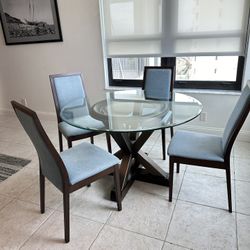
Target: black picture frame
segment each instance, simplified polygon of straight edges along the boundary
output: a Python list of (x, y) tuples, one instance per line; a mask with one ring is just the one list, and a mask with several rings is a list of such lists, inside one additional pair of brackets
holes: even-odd
[(33, 43), (58, 42), (63, 41), (57, 2), (57, 0), (0, 0), (0, 17), (6, 45), (28, 44)]

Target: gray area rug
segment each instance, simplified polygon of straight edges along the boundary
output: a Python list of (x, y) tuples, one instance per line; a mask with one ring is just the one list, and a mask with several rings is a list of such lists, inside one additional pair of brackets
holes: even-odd
[(31, 162), (30, 160), (19, 158), (2, 154), (0, 154), (0, 182), (3, 181), (9, 177), (17, 172), (29, 163)]

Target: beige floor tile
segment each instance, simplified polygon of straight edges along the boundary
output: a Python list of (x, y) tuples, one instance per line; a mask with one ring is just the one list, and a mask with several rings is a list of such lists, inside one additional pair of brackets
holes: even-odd
[(118, 250), (116, 249), (123, 250), (153, 250), (162, 249), (163, 242), (162, 241), (147, 237), (142, 235), (112, 227), (108, 226), (105, 226), (96, 240), (90, 249), (93, 250)]
[(25, 177), (32, 178), (38, 177), (39, 173), (39, 162), (38, 157), (36, 154), (35, 156), (33, 155), (30, 163), (28, 164), (24, 167), (18, 172), (16, 174), (21, 176), (28, 175)]
[(32, 145), (31, 144), (30, 140), (28, 136), (25, 132), (23, 128), (16, 129), (7, 127), (9, 128), (0, 127), (0, 141), (7, 142), (14, 142), (19, 144), (30, 145)]
[[(70, 210), (72, 215), (76, 215), (93, 220), (98, 222), (105, 223), (109, 217), (112, 212), (113, 211), (117, 210), (117, 206), (116, 202), (110, 201), (109, 196), (110, 198), (110, 191), (113, 186), (113, 179), (110, 175), (109, 177), (99, 180), (91, 184), (91, 187), (87, 188), (84, 192), (79, 191), (77, 195), (72, 195), (70, 203)], [(61, 211), (64, 211), (62, 206), (58, 209)]]
[[(169, 189), (167, 186), (163, 186), (149, 183), (145, 182), (138, 181), (134, 182), (133, 186), (137, 187), (135, 188), (146, 194), (155, 195), (160, 195), (164, 197), (164, 199), (168, 199), (169, 195)], [(180, 189), (182, 182), (184, 174), (182, 173), (176, 174), (175, 172), (174, 179), (174, 183), (173, 198), (176, 199), (179, 194)], [(132, 192), (134, 191), (130, 191), (128, 192)]]
[(229, 250), (232, 249), (236, 249), (236, 229), (235, 214), (225, 211), (218, 209), (211, 208), (190, 203), (178, 201), (174, 212), (173, 218), (171, 222), (169, 232), (168, 231), (167, 241), (179, 245), (184, 246), (188, 248), (195, 249), (225, 249)]
[(238, 180), (246, 181), (250, 181), (250, 157), (249, 159), (245, 158), (241, 159), (242, 158), (236, 158), (234, 159), (235, 165), (235, 179)]
[(175, 202), (170, 203), (166, 198), (160, 195), (145, 192), (141, 187), (140, 183), (136, 182), (129, 191), (127, 195), (123, 201), (123, 207), (122, 211), (118, 212), (113, 212), (109, 220), (108, 219), (108, 224), (117, 227), (129, 230), (134, 232), (138, 232), (147, 236), (153, 237), (159, 239), (164, 240), (166, 235), (167, 229), (174, 207)]
[[(163, 160), (162, 148), (158, 146), (154, 146), (151, 151), (150, 150), (149, 156), (155, 160)], [(166, 162), (168, 162), (168, 157), (166, 152)], [(166, 147), (167, 149), (167, 144)]]
[(70, 221), (70, 242), (66, 244), (64, 241), (64, 226), (63, 213), (55, 212), (32, 236), (23, 246), (21, 249), (23, 250), (46, 249), (54, 249), (52, 250), (70, 249), (74, 250), (79, 249), (83, 250), (88, 249), (97, 236), (103, 225), (99, 223), (95, 222), (76, 216), (71, 216)]
[[(201, 166), (187, 165), (187, 169), (186, 172), (189, 173), (201, 174), (213, 176), (218, 177), (226, 178), (226, 175), (225, 170), (221, 169), (209, 168)], [(235, 177), (234, 171), (235, 173), (234, 164), (234, 160), (232, 157), (231, 162), (231, 178), (234, 179)]]
[(15, 114), (0, 114), (0, 127), (11, 128), (16, 128), (20, 129), (21, 127), (21, 125)]
[(7, 196), (14, 197), (18, 198), (22, 192), (33, 184), (38, 178), (38, 171), (36, 168), (27, 166), (22, 169), (7, 179), (0, 183), (0, 194)]
[(19, 144), (11, 142), (1, 142), (0, 145), (0, 150), (1, 154), (4, 154), (12, 156), (17, 157), (23, 158), (31, 160), (34, 155), (36, 152), (32, 144), (29, 145)]
[(161, 250), (187, 250), (189, 249), (181, 246), (176, 245), (166, 242), (164, 245), (163, 249)]
[[(118, 213), (116, 203), (109, 200), (110, 191), (113, 184), (113, 177), (108, 177), (95, 183), (89, 188), (85, 187), (71, 194), (71, 241), (68, 245), (64, 243), (63, 227), (62, 196), (51, 184), (46, 185), (46, 213), (41, 216), (39, 208), (38, 159), (34, 148), (15, 115), (0, 114), (0, 153), (33, 160), (15, 175), (0, 183), (0, 249), (18, 249), (22, 244), (24, 249), (88, 249), (92, 243), (92, 249), (160, 249), (164, 250), (205, 249), (236, 249), (235, 216), (221, 209), (210, 208), (213, 206), (227, 210), (226, 180), (224, 171), (215, 169), (181, 166), (181, 173), (174, 176), (174, 199), (178, 198), (179, 191), (182, 184), (181, 198), (209, 206), (208, 207), (179, 200), (175, 209), (176, 200), (172, 203), (168, 203), (168, 187), (140, 182), (135, 182), (123, 202), (123, 211)], [(250, 200), (249, 196), (250, 184), (250, 143), (236, 141), (233, 149), (232, 178), (236, 179), (237, 212), (243, 213), (237, 215), (238, 237), (239, 249), (250, 249), (249, 235), (250, 219)], [(159, 165), (168, 172), (168, 160), (162, 161), (162, 150), (160, 130), (153, 133), (142, 149)], [(56, 119), (42, 119), (42, 123), (56, 149), (59, 150)], [(95, 136), (95, 144), (107, 150), (105, 133)], [(119, 149), (118, 145), (112, 139), (112, 147), (113, 153)], [(171, 216), (173, 216), (166, 242), (160, 241), (165, 239)], [(169, 130), (166, 130), (166, 143), (169, 144)], [(98, 236), (99, 232), (106, 221), (112, 225), (106, 225)], [(52, 212), (51, 208), (59, 210), (48, 219)], [(68, 148), (64, 138), (64, 149)], [(76, 141), (74, 145), (82, 142)], [(188, 179), (188, 175), (194, 176)]]
[[(52, 209), (56, 209), (57, 208), (62, 204), (63, 200), (62, 192), (61, 192), (52, 184), (48, 181), (46, 181), (45, 186), (45, 206)], [(25, 201), (32, 202), (37, 204), (40, 205), (40, 189), (39, 182), (37, 181), (29, 187), (22, 192), (18, 198), (19, 199)]]
[(147, 153), (145, 154), (149, 155), (153, 147), (152, 145), (148, 145), (144, 144), (142, 148), (141, 147), (142, 152)]
[[(225, 209), (227, 210), (228, 208), (227, 190), (226, 179), (222, 178), (205, 175), (199, 174), (185, 174), (184, 179), (178, 199), (188, 201), (204, 205)], [(234, 198), (234, 182), (232, 179), (231, 183), (232, 191), (232, 200), (233, 210), (235, 210), (234, 203), (235, 205)]]
[(250, 182), (236, 181), (236, 211), (247, 215), (250, 215), (250, 197), (249, 193), (250, 187)]
[(0, 210), (4, 208), (7, 204), (11, 202), (13, 199), (6, 196), (0, 195)]
[(51, 214), (52, 210), (47, 210), (45, 214), (40, 214), (39, 206), (29, 203), (21, 201), (14, 200), (6, 206), (0, 211), (0, 226), (1, 224), (0, 231), (0, 249), (17, 249), (30, 237)]
[[(164, 171), (169, 172), (169, 161), (168, 157), (166, 160), (159, 159), (155, 159), (153, 156), (152, 158)], [(186, 165), (182, 164), (180, 164), (180, 174), (183, 174), (186, 170)], [(176, 172), (176, 164), (175, 166), (175, 174)], [(150, 154), (149, 156), (151, 156)]]
[(238, 242), (239, 250), (249, 250), (250, 248), (250, 236), (249, 238), (250, 232), (250, 216), (240, 215), (242, 214), (237, 214), (237, 222), (238, 238)]
[(243, 142), (237, 141), (234, 145), (234, 156), (238, 158), (250, 158), (250, 143), (248, 142)]

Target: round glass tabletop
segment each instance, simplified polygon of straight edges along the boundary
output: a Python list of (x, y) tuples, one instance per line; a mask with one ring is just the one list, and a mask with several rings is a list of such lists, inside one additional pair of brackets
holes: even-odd
[(176, 126), (192, 120), (200, 114), (202, 110), (202, 105), (198, 100), (190, 96), (174, 92), (172, 101), (168, 101), (150, 100), (145, 98), (143, 90), (135, 89), (136, 90), (114, 91), (106, 92), (106, 98), (90, 107), (85, 99), (78, 99), (69, 103), (62, 109), (60, 114), (63, 121), (64, 121), (75, 127), (96, 131), (123, 132), (136, 132), (154, 130)]

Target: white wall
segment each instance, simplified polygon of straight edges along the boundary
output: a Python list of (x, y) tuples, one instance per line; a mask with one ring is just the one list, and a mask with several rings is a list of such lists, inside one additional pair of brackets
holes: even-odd
[[(68, 72), (83, 72), (87, 92), (91, 103), (102, 98), (104, 91), (104, 78), (99, 15), (98, 0), (58, 0), (59, 10), (64, 41), (56, 43), (34, 44), (10, 46), (5, 45), (1, 29), (0, 32), (0, 109), (10, 109), (9, 100), (14, 99), (19, 101), (23, 98), (27, 98), (28, 105), (37, 111), (48, 112), (54, 112), (54, 107), (48, 77), (49, 74)], [(197, 130), (202, 130), (214, 132), (221, 132), (239, 96), (235, 95), (211, 94), (205, 93), (199, 94), (191, 94), (202, 102), (204, 107), (203, 111), (207, 112), (208, 122), (202, 122), (197, 119), (187, 125), (192, 126)], [(243, 129), (243, 133), (250, 141), (250, 116)], [(250, 78), (250, 61), (248, 59), (245, 80)]]
[[(207, 121), (203, 122), (198, 119), (196, 119), (192, 122), (187, 125), (192, 126), (197, 130), (204, 130), (207, 132), (211, 131), (212, 133), (216, 132), (221, 133), (237, 101), (240, 95), (234, 94), (228, 94), (230, 95), (223, 94), (219, 94), (203, 93), (195, 94), (189, 94), (201, 101), (203, 105), (203, 112), (207, 112)], [(247, 55), (245, 66), (243, 81), (243, 87), (250, 78), (250, 46), (248, 46), (248, 50)], [(249, 115), (241, 131), (241, 139), (244, 140), (250, 141), (250, 115)]]
[[(190, 93), (190, 95), (200, 100), (203, 106), (203, 112), (207, 113), (207, 122), (200, 121), (198, 117), (193, 121), (185, 125), (191, 128), (192, 125), (192, 129), (206, 132), (217, 133), (219, 134), (222, 133), (226, 123), (240, 95), (238, 95), (211, 94), (207, 93), (197, 94)], [(250, 141), (250, 115), (246, 121), (241, 131), (241, 139), (245, 140)]]
[(20, 101), (21, 98), (27, 98), (28, 105), (38, 111), (50, 112), (54, 112), (54, 107), (48, 78), (49, 74), (68, 72), (83, 72), (84, 79), (90, 102), (101, 99), (104, 86), (104, 82), (100, 30), (99, 17), (98, 0), (76, 0), (72, 1), (64, 0), (58, 0), (59, 11), (64, 41), (56, 43), (34, 44), (9, 46), (5, 46), (2, 30), (0, 30), (0, 74), (2, 81), (0, 79), (0, 90), (4, 95), (4, 99), (0, 99), (0, 108), (10, 108), (9, 100), (14, 99)]

